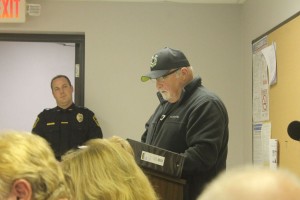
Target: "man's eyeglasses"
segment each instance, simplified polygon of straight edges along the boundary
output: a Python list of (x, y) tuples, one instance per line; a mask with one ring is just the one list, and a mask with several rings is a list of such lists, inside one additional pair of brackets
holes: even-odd
[(156, 81), (160, 81), (164, 80), (170, 75), (176, 72), (182, 68), (178, 68), (175, 70), (171, 71), (164, 75), (158, 78), (156, 78)]

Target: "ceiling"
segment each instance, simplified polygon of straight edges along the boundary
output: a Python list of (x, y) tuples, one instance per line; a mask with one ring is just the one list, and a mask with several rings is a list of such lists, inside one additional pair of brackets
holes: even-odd
[(186, 3), (190, 3), (215, 4), (242, 4), (247, 0), (64, 0), (67, 1), (99, 1), (116, 2), (169, 2)]

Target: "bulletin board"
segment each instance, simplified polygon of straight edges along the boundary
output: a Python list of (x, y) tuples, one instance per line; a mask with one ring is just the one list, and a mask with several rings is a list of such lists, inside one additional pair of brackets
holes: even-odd
[[(300, 121), (300, 11), (271, 30), (256, 39), (252, 41), (253, 53), (253, 57), (258, 52), (271, 45), (274, 46), (276, 58), (276, 77), (274, 83), (268, 85), (266, 103), (266, 107), (267, 111), (265, 117), (263, 116), (260, 121), (256, 116), (256, 118), (259, 123), (268, 124), (270, 129), (270, 137), (277, 140), (278, 144), (277, 159), (277, 164), (278, 168), (285, 168), (290, 170), (300, 176), (300, 142), (292, 139), (288, 136), (287, 128), (290, 123), (295, 120)], [(264, 147), (253, 145), (253, 157), (257, 156), (258, 157), (264, 155), (259, 155)], [(253, 113), (258, 112), (262, 111), (258, 109), (254, 101), (253, 104)], [(255, 126), (258, 130), (260, 128), (253, 119), (253, 133), (255, 133)], [(253, 62), (253, 69), (262, 67)], [(258, 73), (256, 69), (253, 73), (253, 79), (255, 79)], [(255, 139), (253, 134), (253, 143), (255, 143)], [(267, 70), (271, 70), (268, 67)]]

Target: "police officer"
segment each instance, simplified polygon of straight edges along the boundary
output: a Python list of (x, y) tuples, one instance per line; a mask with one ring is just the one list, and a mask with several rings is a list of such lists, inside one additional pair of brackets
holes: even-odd
[(62, 155), (67, 151), (71, 149), (81, 145), (85, 142), (90, 139), (103, 137), (102, 131), (95, 115), (92, 111), (87, 108), (83, 107), (79, 107), (74, 104), (72, 96), (73, 91), (73, 87), (68, 77), (64, 75), (56, 75), (51, 81), (51, 85), (52, 93), (56, 101), (57, 105), (55, 108), (49, 109), (44, 109), (38, 116), (34, 124), (32, 131), (33, 133), (41, 136), (47, 140), (50, 144), (54, 152), (57, 159), (60, 160)]

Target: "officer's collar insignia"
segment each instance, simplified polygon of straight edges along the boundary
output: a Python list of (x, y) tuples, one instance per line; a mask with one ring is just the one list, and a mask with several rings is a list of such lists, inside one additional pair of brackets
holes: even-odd
[(80, 124), (83, 120), (83, 114), (79, 113), (76, 115), (77, 122), (78, 121)]

